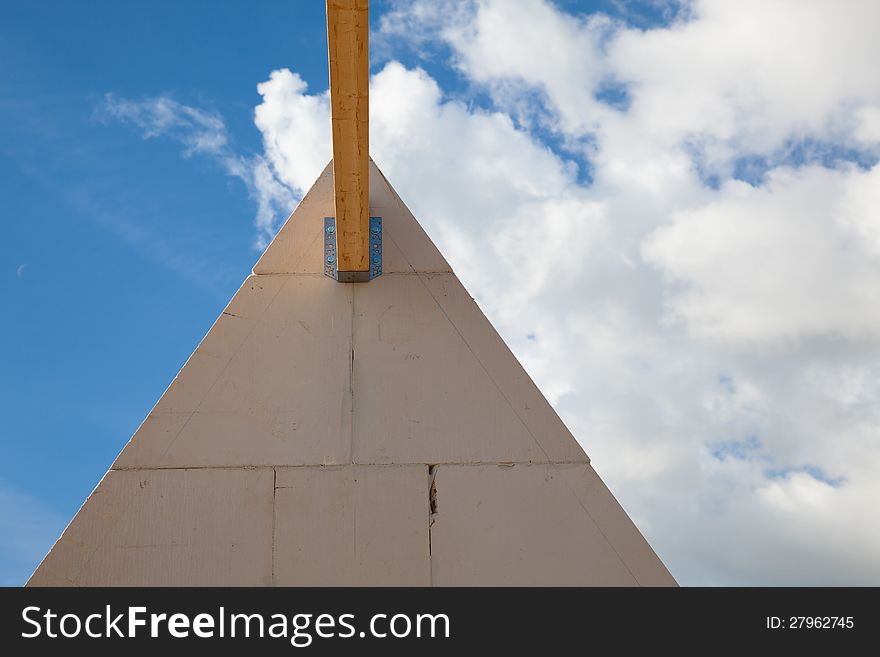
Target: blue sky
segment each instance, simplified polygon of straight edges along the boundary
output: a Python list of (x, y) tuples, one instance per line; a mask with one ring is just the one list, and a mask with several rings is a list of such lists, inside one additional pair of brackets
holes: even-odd
[[(828, 17), (819, 6), (803, 12), (790, 3), (653, 0), (640, 3), (521, 0), (440, 1), (371, 2), (373, 37), (373, 155), (587, 450), (599, 471), (675, 574), (684, 584), (880, 582), (879, 536), (860, 522), (878, 492), (880, 372), (880, 319), (869, 302), (880, 287), (880, 220), (876, 220), (880, 116), (873, 5), (854, 3)], [(325, 129), (326, 41), (323, 2), (92, 2), (4, 3), (0, 8), (0, 186), (4, 235), (0, 243), (0, 289), (5, 307), (0, 384), (0, 584), (21, 584), (114, 459), (247, 274), (259, 254), (259, 165), (271, 172), (270, 231), (316, 174), (329, 145), (308, 140)], [(223, 139), (222, 147), (186, 151), (200, 134)], [(155, 122), (160, 107), (171, 108), (173, 127)], [(484, 240), (487, 231), (501, 236), (505, 254)], [(537, 245), (523, 244), (522, 234), (544, 235)], [(400, 138), (396, 126), (421, 126)]]
[(257, 82), (278, 66), (295, 66), (305, 78), (320, 86), (327, 76), (322, 3), (253, 3), (51, 2), (3, 4), (0, 12), (0, 193), (3, 199), (0, 293), (7, 309), (0, 333), (4, 345), (1, 412), (5, 420), (0, 443), (0, 499), (30, 498), (40, 503), (45, 524), (32, 530), (28, 545), (18, 546), (16, 523), (32, 514), (30, 508), (4, 509), (0, 548), (0, 583), (21, 583), (99, 479), (255, 262), (251, 219), (254, 211), (244, 186), (225, 178), (209, 160), (181, 158), (177, 145), (159, 140), (143, 141), (125, 126), (103, 124), (95, 118), (95, 105), (107, 92), (136, 97), (165, 93), (222, 113), (239, 148), (258, 149), (260, 136), (252, 124)]

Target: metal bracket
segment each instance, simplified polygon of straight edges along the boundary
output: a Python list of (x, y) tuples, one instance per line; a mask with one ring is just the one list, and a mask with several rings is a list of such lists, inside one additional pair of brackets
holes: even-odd
[[(382, 217), (370, 217), (369, 222), (369, 281), (382, 274)], [(324, 217), (324, 273), (335, 280), (339, 280), (336, 241), (336, 224), (335, 217)]]
[(324, 274), (334, 279), (337, 279), (336, 237), (335, 217), (324, 217)]
[(369, 245), (370, 263), (370, 279), (376, 278), (382, 274), (382, 217), (370, 217)]

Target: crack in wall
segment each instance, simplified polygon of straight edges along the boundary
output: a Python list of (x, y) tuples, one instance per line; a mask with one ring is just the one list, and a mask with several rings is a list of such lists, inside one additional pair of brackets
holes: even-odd
[(438, 509), (437, 502), (436, 475), (437, 465), (431, 465), (429, 468), (429, 475), (431, 478), (431, 482), (429, 495), (430, 511), (432, 520), (431, 524), (433, 524), (433, 519), (436, 514)]
[(428, 523), (428, 537), (429, 559), (432, 555), (433, 548), (432, 541), (432, 529), (435, 522), (438, 511), (438, 507), (436, 481), (437, 465), (428, 465), (428, 473), (430, 480), (428, 501), (429, 505)]
[(428, 471), (429, 480), (428, 499), (428, 568), (429, 586), (434, 586), (433, 563), (433, 526), (435, 522), (438, 508), (436, 480), (437, 468), (437, 464), (428, 464)]

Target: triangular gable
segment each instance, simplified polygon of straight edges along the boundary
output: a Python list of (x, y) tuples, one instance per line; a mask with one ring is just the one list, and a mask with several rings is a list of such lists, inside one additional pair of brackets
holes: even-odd
[(383, 217), (383, 275), (369, 283), (343, 284), (324, 276), (322, 221), (333, 213), (332, 169), (328, 166), (267, 249), (237, 293), (30, 580), (30, 585), (219, 584), (436, 584), (675, 584), (673, 579), (590, 466), (589, 459), (458, 280), (447, 263), (376, 166), (371, 162), (371, 215)]

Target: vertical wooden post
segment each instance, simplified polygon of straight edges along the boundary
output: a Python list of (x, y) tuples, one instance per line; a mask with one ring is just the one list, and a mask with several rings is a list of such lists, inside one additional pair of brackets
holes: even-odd
[(332, 125), (333, 165), (336, 226), (338, 280), (342, 282), (369, 281), (369, 66), (368, 43), (369, 33), (368, 0), (326, 0), (327, 14)]

